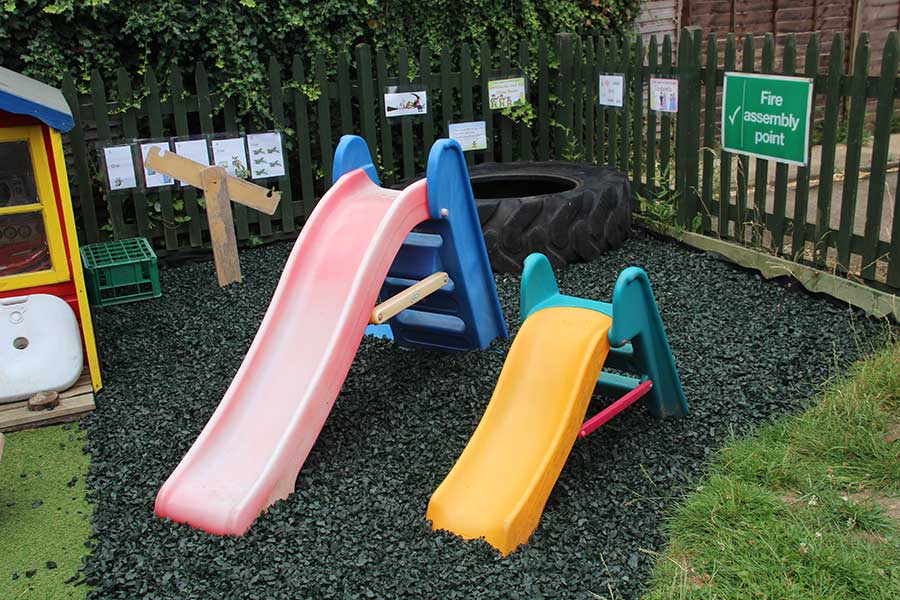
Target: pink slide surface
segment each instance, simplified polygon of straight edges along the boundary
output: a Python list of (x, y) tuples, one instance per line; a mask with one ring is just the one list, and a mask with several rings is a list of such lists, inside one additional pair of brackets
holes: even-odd
[(323, 197), (298, 238), (258, 332), (227, 393), (194, 444), (159, 491), (155, 505), (156, 514), (217, 534), (242, 534), (270, 504), (293, 493), (297, 475), (320, 432), (347, 375), (389, 267), (408, 233), (419, 223), (429, 218), (424, 178), (401, 191), (381, 189), (360, 169), (341, 178)]

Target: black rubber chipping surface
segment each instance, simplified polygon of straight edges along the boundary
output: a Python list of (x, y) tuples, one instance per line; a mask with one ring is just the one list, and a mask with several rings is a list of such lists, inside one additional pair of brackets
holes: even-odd
[[(654, 560), (642, 550), (661, 551), (664, 540), (660, 527), (665, 508), (702, 473), (703, 461), (733, 432), (745, 434), (752, 426), (800, 409), (829, 374), (876, 343), (883, 326), (828, 301), (786, 288), (677, 245), (640, 235), (592, 263), (570, 266), (558, 274), (563, 292), (608, 300), (618, 271), (631, 264), (643, 266), (650, 275), (693, 413), (683, 420), (659, 422), (636, 405), (574, 448), (532, 541), (505, 559), (484, 543), (431, 532), (424, 518), (428, 498), (458, 457), (487, 404), (510, 342), (497, 342), (487, 351), (453, 355), (398, 350), (387, 342), (365, 338), (334, 409), (299, 477), (297, 492), (262, 516), (245, 537), (219, 538), (154, 517), (154, 495), (205, 424), (240, 363), (272, 294), (291, 244), (279, 244), (241, 253), (245, 282), (220, 291), (211, 263), (187, 265), (162, 272), (163, 298), (95, 311), (106, 387), (86, 425), (92, 457), (89, 484), (93, 488), (95, 547), (85, 569), (91, 598), (256, 598), (557, 598), (638, 597)], [(497, 283), (512, 334), (518, 327), (518, 276), (500, 275)], [(602, 407), (603, 399), (594, 399), (590, 414)]]

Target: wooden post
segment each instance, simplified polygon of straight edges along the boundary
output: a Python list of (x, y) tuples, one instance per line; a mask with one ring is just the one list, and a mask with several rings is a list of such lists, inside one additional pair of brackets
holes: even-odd
[(223, 287), (231, 283), (241, 281), (241, 274), (231, 204), (228, 194), (228, 188), (226, 180), (226, 172), (224, 168), (216, 166), (205, 169), (200, 173), (205, 193), (207, 214), (216, 272), (219, 285)]
[(274, 214), (280, 199), (280, 192), (274, 192), (247, 181), (229, 176), (224, 168), (217, 166), (209, 167), (170, 152), (161, 155), (157, 148), (152, 148), (145, 160), (146, 166), (160, 172), (165, 173), (185, 183), (204, 189), (211, 242), (219, 285), (223, 287), (231, 283), (241, 281), (241, 275), (231, 201), (256, 209), (268, 215)]

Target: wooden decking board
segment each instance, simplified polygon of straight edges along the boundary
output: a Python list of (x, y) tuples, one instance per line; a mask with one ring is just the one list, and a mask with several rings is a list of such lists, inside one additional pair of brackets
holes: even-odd
[(27, 401), (4, 404), (0, 405), (0, 432), (10, 432), (37, 426), (76, 420), (95, 408), (93, 391), (89, 374), (86, 369), (77, 382), (68, 389), (60, 393), (60, 404), (51, 410), (29, 411), (27, 407)]

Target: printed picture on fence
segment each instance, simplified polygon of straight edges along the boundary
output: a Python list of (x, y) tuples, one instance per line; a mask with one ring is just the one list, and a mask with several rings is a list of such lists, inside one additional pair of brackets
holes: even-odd
[(249, 150), (250, 168), (253, 179), (284, 176), (285, 172), (283, 150), (281, 134), (277, 132), (268, 132), (264, 133), (252, 134), (247, 135), (247, 142)]
[(107, 147), (103, 149), (107, 180), (110, 191), (123, 190), (137, 187), (137, 179), (132, 154), (131, 147), (127, 145), (120, 145), (118, 146)]
[(678, 79), (651, 78), (649, 87), (650, 91), (650, 109), (654, 111), (673, 113), (678, 113)]
[(228, 174), (241, 178), (247, 178), (249, 175), (247, 155), (244, 143), (244, 138), (230, 138), (214, 140), (212, 142), (213, 159), (215, 164), (224, 168)]
[(526, 83), (524, 77), (511, 78), (492, 80), (488, 82), (489, 106), (491, 110), (523, 105), (527, 102), (526, 89)]
[[(206, 139), (193, 139), (191, 140), (181, 140), (175, 141), (175, 153), (180, 156), (187, 158), (195, 162), (208, 166), (210, 165), (209, 154)], [(180, 182), (183, 186), (187, 184)]]
[(387, 117), (397, 117), (401, 116), (427, 114), (427, 93), (425, 90), (410, 92), (392, 92), (389, 87), (389, 91), (384, 94), (385, 112)]
[(468, 151), (483, 150), (487, 149), (487, 144), (486, 125), (485, 121), (479, 121), (475, 122), (455, 123), (449, 124), (449, 137), (459, 143), (463, 151)]
[[(144, 166), (145, 183), (147, 188), (159, 187), (172, 184), (175, 180), (169, 175), (161, 173)], [(158, 148), (162, 154), (171, 150), (168, 142), (153, 142), (140, 145), (142, 161), (146, 161), (147, 156), (152, 148)]]
[(624, 75), (599, 75), (599, 104), (604, 106), (623, 107)]

